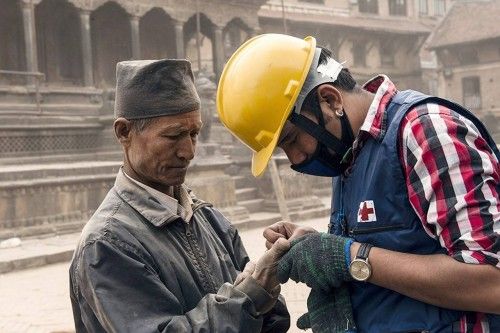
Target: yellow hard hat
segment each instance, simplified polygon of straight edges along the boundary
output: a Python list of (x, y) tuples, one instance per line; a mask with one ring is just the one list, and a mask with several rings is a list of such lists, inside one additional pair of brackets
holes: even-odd
[(236, 137), (253, 150), (252, 165), (252, 172), (253, 176), (259, 176), (264, 172), (274, 150), (283, 127), (292, 110), (306, 79), (315, 55), (316, 41), (312, 36), (302, 39), (286, 35), (276, 34), (265, 34), (253, 38), (244, 43), (231, 57), (225, 66), (219, 82), (217, 94), (217, 107), (220, 120)]

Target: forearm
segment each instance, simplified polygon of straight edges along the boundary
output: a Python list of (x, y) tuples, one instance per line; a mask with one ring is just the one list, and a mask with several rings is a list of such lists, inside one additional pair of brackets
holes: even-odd
[(252, 300), (243, 292), (226, 282), (219, 290), (217, 294), (208, 294), (203, 297), (194, 309), (182, 315), (174, 316), (168, 319), (166, 324), (162, 330), (163, 333), (176, 332), (182, 332), (186, 331), (193, 332), (220, 331), (254, 333), (262, 331), (263, 318), (257, 310)]
[[(464, 264), (444, 254), (426, 255), (416, 255), (391, 251), (380, 248), (373, 247), (369, 255), (369, 261), (372, 267), (372, 274), (368, 282), (393, 290), (407, 296), (427, 303), (446, 308), (500, 314), (500, 269), (490, 265), (484, 265)], [(353, 259), (359, 247), (359, 243), (354, 243), (351, 249), (351, 258)]]
[(73, 272), (79, 287), (75, 292), (85, 322), (96, 326), (87, 327), (87, 331), (130, 332), (199, 332), (218, 331), (252, 333), (261, 331), (263, 319), (259, 311), (259, 305), (266, 305), (265, 300), (260, 303), (259, 290), (250, 283), (246, 283), (247, 289), (241, 290), (228, 283), (223, 284), (216, 294), (206, 294), (190, 311), (186, 311), (186, 302), (189, 298), (191, 290), (186, 290), (181, 295), (168, 288), (148, 264), (138, 250), (130, 251), (130, 247), (122, 248), (106, 240), (99, 240), (88, 246), (84, 251), (77, 266), (81, 269)]

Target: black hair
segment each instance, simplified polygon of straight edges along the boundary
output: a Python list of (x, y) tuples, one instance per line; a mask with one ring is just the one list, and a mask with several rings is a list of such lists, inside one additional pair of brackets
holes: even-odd
[[(360, 89), (350, 72), (347, 68), (343, 68), (339, 74), (337, 80), (334, 82), (329, 84), (341, 90), (348, 92), (353, 92), (358, 89)], [(314, 89), (309, 92), (304, 101), (302, 105), (302, 109), (312, 111), (320, 108), (319, 99), (316, 92), (316, 89)], [(328, 49), (323, 47), (319, 47), (321, 50), (318, 66), (327, 63), (328, 58), (333, 58), (333, 53)]]

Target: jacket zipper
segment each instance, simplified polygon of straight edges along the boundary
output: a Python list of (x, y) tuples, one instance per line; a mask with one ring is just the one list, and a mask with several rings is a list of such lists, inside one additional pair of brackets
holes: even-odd
[[(203, 256), (197, 242), (196, 238), (191, 230), (191, 224), (187, 222), (185, 229), (185, 234), (189, 245), (191, 250), (195, 258), (195, 265), (200, 269), (203, 281), (204, 288), (208, 293), (212, 293), (216, 292), (216, 290), (209, 271), (205, 264), (205, 260), (203, 260)], [(200, 208), (201, 205), (196, 207), (196, 208)]]
[(351, 236), (356, 235), (373, 233), (386, 231), (393, 230), (397, 230), (404, 229), (404, 225), (402, 224), (395, 224), (397, 225), (384, 226), (369, 228), (356, 229), (349, 230), (349, 235)]

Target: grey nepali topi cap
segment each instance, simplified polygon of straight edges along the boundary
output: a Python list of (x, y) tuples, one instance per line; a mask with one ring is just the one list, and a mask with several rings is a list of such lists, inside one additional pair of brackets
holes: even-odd
[(190, 62), (186, 60), (168, 59), (161, 60), (143, 60), (118, 62), (116, 69), (116, 92), (114, 118), (122, 117), (129, 119), (149, 118), (191, 112), (200, 108), (200, 100), (196, 90)]

